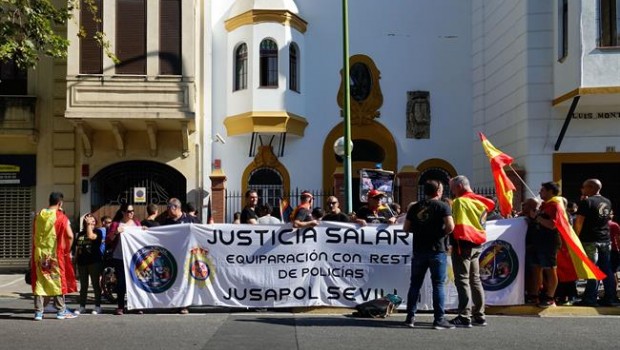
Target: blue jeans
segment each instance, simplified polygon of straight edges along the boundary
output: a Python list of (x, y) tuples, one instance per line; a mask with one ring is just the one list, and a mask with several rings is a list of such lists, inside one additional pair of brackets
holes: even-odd
[(444, 303), (445, 301), (445, 286), (447, 275), (447, 257), (445, 252), (414, 252), (411, 265), (411, 274), (410, 285), (407, 297), (407, 314), (406, 321), (412, 321), (417, 310), (417, 304), (421, 288), (427, 270), (430, 269), (433, 292), (433, 303), (434, 317), (435, 321), (440, 321), (444, 319), (445, 311)]
[[(585, 252), (589, 259), (597, 265), (601, 271), (605, 273), (608, 276), (602, 281), (604, 288), (604, 302), (614, 302), (616, 295), (614, 280), (615, 276), (611, 270), (610, 256), (611, 244), (610, 242), (602, 243), (584, 242), (582, 244)], [(588, 279), (583, 297), (584, 302), (593, 304), (597, 302), (598, 290), (600, 282), (594, 279)]]

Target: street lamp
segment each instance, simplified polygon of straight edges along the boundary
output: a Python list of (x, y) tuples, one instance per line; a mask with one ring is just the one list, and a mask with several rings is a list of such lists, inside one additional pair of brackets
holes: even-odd
[(351, 154), (352, 150), (351, 133), (350, 102), (350, 80), (349, 57), (348, 21), (348, 0), (342, 0), (343, 30), (343, 68), (344, 108), (343, 112), (344, 120), (343, 150), (342, 159), (343, 157), (344, 183), (345, 207), (345, 212), (350, 212), (353, 210), (352, 205), (352, 183)]

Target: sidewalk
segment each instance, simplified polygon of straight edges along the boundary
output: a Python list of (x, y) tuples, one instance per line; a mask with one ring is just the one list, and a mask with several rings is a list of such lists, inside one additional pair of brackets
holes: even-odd
[[(524, 316), (545, 317), (570, 316), (620, 316), (620, 307), (590, 307), (562, 306), (552, 307), (545, 309), (530, 305), (519, 305), (517, 306), (489, 306), (486, 308), (487, 314), (492, 315)], [(30, 299), (32, 294), (31, 287), (25, 283), (23, 273), (19, 274), (0, 274), (0, 298), (21, 299), (27, 298)], [(298, 313), (325, 314), (350, 314), (355, 310), (346, 308), (320, 307), (312, 307), (310, 308), (293, 308), (291, 312)], [(228, 310), (228, 308), (222, 308)]]

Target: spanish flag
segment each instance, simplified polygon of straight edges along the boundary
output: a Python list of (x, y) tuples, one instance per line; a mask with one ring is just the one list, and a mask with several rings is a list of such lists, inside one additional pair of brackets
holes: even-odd
[(491, 163), (491, 168), (493, 176), (501, 215), (505, 217), (509, 216), (511, 214), (512, 210), (513, 191), (515, 190), (515, 186), (507, 176), (503, 169), (504, 166), (509, 165), (513, 162), (513, 158), (497, 149), (490, 143), (482, 132), (479, 132), (479, 136), (484, 150)]
[(66, 229), (69, 224), (69, 220), (61, 211), (49, 209), (43, 209), (36, 216), (33, 229), (33, 242), (31, 260), (31, 272), (32, 290), (34, 295), (45, 296), (54, 296), (67, 294), (77, 291), (77, 285), (73, 266), (69, 254), (71, 248), (65, 233)]
[[(558, 254), (558, 270), (558, 274), (562, 274), (568, 276), (575, 276), (579, 279), (591, 279), (602, 280), (607, 276), (588, 258), (578, 237), (569, 223), (561, 196), (555, 196), (548, 200), (546, 204), (556, 206), (556, 217), (552, 219), (556, 227), (568, 249), (568, 255), (571, 261), (566, 261), (561, 259), (567, 255)], [(562, 266), (562, 272), (559, 271)]]
[(471, 242), (477, 245), (483, 244), (486, 240), (485, 226), (487, 213), (493, 211), (495, 205), (492, 200), (472, 192), (467, 192), (453, 201), (452, 210), (455, 226), (453, 233), (453, 237), (457, 240), (462, 240)]

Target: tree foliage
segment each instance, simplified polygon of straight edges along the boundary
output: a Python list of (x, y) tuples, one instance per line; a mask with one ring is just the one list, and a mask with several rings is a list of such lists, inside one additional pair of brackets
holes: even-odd
[[(0, 62), (14, 61), (21, 68), (35, 68), (40, 56), (43, 55), (54, 58), (66, 58), (69, 41), (64, 32), (65, 25), (72, 17), (73, 11), (81, 5), (86, 6), (95, 18), (97, 13), (97, 8), (93, 0), (69, 0), (65, 2), (67, 6), (57, 6), (50, 0), (0, 0)], [(115, 59), (109, 49), (109, 45), (105, 39), (103, 32), (87, 33), (80, 27), (79, 36), (92, 35), (104, 48), (107, 55)]]

